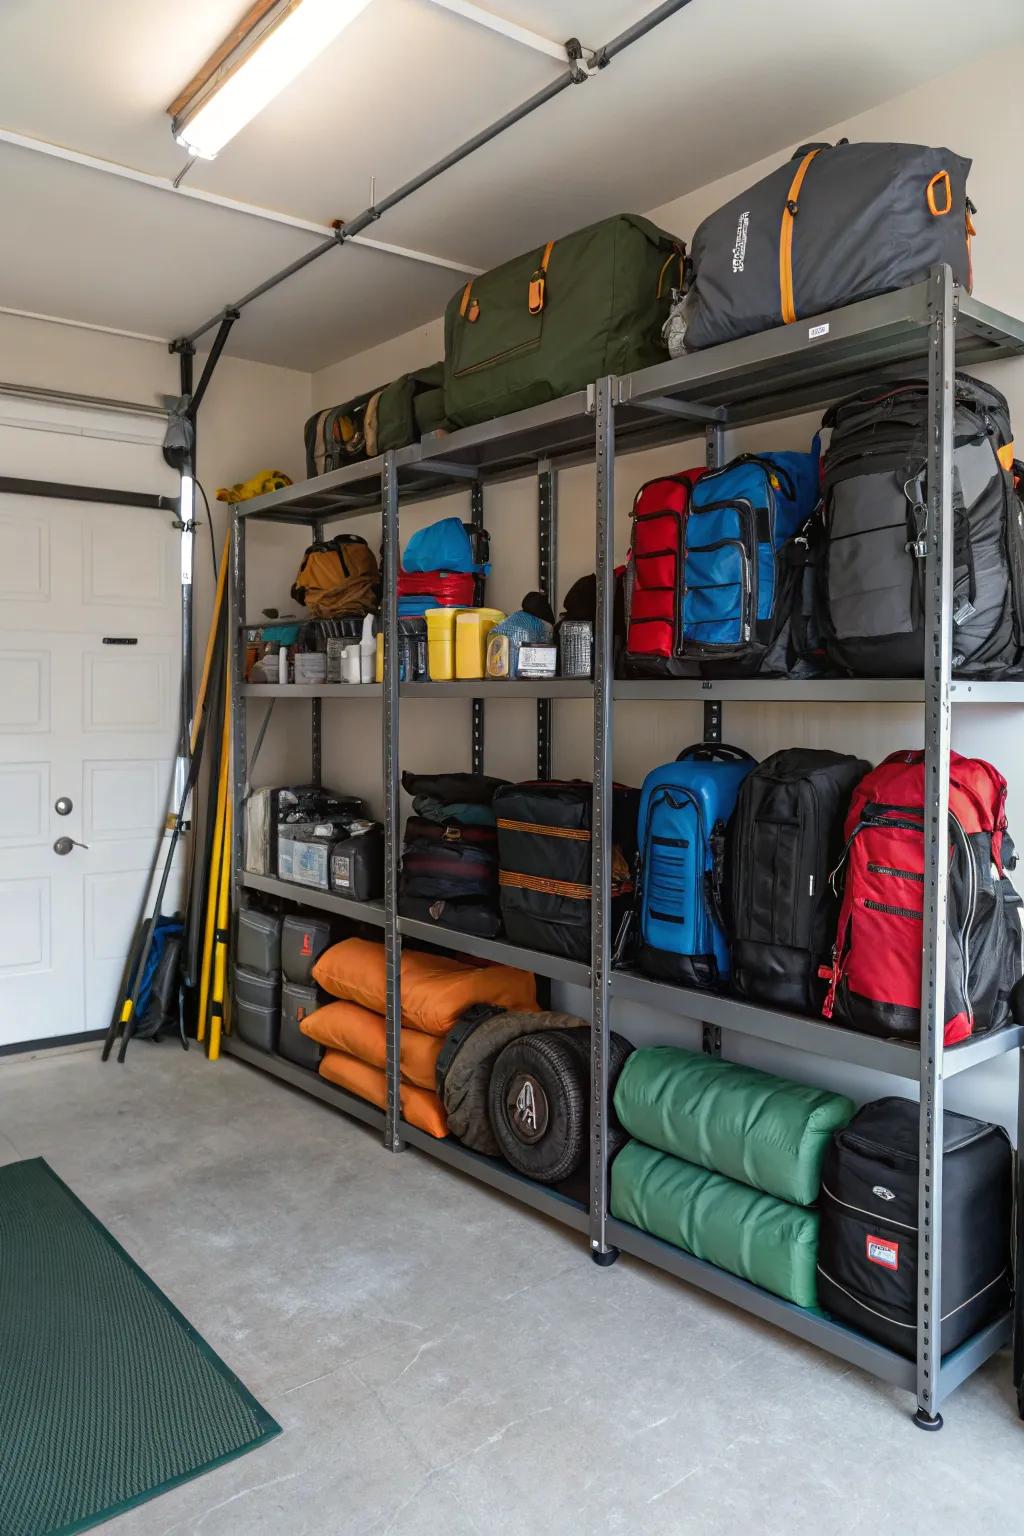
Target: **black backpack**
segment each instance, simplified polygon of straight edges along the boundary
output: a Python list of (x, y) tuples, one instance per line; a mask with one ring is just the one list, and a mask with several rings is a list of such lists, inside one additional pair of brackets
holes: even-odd
[(844, 819), (853, 789), (870, 767), (866, 761), (826, 750), (796, 748), (780, 751), (767, 758), (743, 781), (728, 831), (727, 860), (732, 942), (732, 980), (735, 991), (753, 999), (801, 1012), (820, 1012), (827, 985), (818, 975), (819, 966), (828, 966), (836, 929), (839, 902), (828, 879), (841, 857)]
[[(869, 387), (833, 406), (823, 420), (833, 433), (824, 461), (824, 547), (819, 568), (820, 618), (830, 661), (843, 671), (872, 676), (922, 676), (924, 654), (925, 556), (928, 545), (927, 428), (928, 383), (919, 378)], [(1024, 522), (1013, 485), (1011, 428), (1006, 400), (994, 387), (958, 372), (955, 391), (953, 490), (954, 520), (953, 667), (962, 676), (999, 676), (1018, 666), (1024, 635)]]

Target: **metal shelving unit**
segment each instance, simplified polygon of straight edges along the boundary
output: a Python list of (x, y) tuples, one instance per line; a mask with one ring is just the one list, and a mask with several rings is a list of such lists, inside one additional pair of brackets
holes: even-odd
[[(1014, 1051), (1024, 1072), (1024, 1030), (1017, 1027), (943, 1051), (943, 957), (946, 939), (948, 765), (952, 706), (1024, 704), (1024, 683), (967, 682), (951, 677), (952, 391), (954, 368), (1024, 353), (1024, 325), (958, 292), (947, 268), (938, 268), (922, 284), (621, 377), (600, 378), (590, 388), (515, 415), (438, 437), (240, 505), (233, 512), (235, 764), (245, 764), (245, 699), (261, 696), (311, 700), (313, 774), (319, 778), (321, 701), (380, 697), (387, 884), (383, 903), (357, 903), (244, 872), (241, 815), (235, 815), (235, 889), (266, 891), (383, 928), (388, 980), (388, 1102), (385, 1114), (302, 1070), (229, 1039), (231, 1052), (382, 1129), (387, 1148), (412, 1145), (588, 1235), (592, 1258), (601, 1265), (627, 1251), (917, 1395), (918, 1420), (934, 1428), (944, 1397), (1009, 1338), (1010, 1318), (1001, 1317), (949, 1357), (939, 1357), (940, 1284), (943, 1086), (945, 1078)], [(703, 702), (706, 738), (719, 739), (726, 702), (918, 704), (924, 709), (927, 842), (922, 1041), (917, 1047), (860, 1035), (819, 1020), (658, 982), (611, 966), (610, 833), (614, 709), (618, 704)], [(923, 680), (856, 679), (616, 680), (612, 677), (613, 514), (616, 462), (620, 455), (703, 434), (708, 464), (721, 463), (724, 430), (819, 408), (869, 382), (927, 368), (932, 426), (928, 468), (930, 535), (926, 568), (928, 651)], [(613, 1018), (632, 1003), (703, 1023), (703, 1048), (716, 1053), (733, 1033), (887, 1074), (918, 1089), (921, 1101), (918, 1356), (911, 1361), (812, 1311), (801, 1309), (611, 1217), (608, 1207), (607, 1054)], [(551, 773), (551, 703), (560, 698), (593, 698), (594, 712), (593, 930), (590, 966), (398, 917), (400, 701), (419, 697), (472, 700), (471, 755), (475, 769), (483, 766), (484, 700), (537, 699), (538, 774)], [(534, 970), (539, 976), (591, 989), (592, 1090), (589, 1198), (586, 1207), (450, 1140), (438, 1141), (404, 1122), (399, 1104), (400, 957), (403, 940), (420, 940)], [(594, 463), (597, 614), (594, 682), (399, 684), (397, 637), (398, 506), (471, 490), (473, 516), (480, 519), (484, 484), (537, 474), (541, 587), (554, 597), (558, 468)], [(244, 686), (240, 677), (246, 534), (250, 523), (273, 519), (310, 526), (318, 536), (330, 524), (372, 512), (383, 519), (385, 674), (382, 685)], [(1024, 1092), (1019, 1095), (1018, 1144), (1021, 1140)]]

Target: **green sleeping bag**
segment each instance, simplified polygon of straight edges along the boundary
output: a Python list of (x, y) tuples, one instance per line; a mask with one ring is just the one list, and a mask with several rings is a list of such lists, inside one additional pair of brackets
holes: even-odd
[(624, 1128), (636, 1139), (651, 1147), (799, 1205), (811, 1205), (818, 1199), (823, 1155), (833, 1133), (849, 1124), (856, 1107), (848, 1098), (716, 1058), (671, 1047), (658, 1047), (633, 1051), (621, 1074), (614, 1097), (615, 1110)]
[(747, 1186), (631, 1140), (615, 1159), (611, 1172), (611, 1215), (804, 1308), (817, 1306), (816, 1273), (819, 1221), (818, 1214), (756, 1191)]

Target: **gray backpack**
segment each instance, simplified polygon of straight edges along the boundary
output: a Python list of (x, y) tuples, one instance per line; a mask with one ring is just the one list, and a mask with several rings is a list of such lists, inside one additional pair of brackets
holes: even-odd
[[(833, 430), (824, 461), (823, 537), (818, 562), (819, 620), (829, 661), (840, 670), (868, 676), (917, 677), (923, 674), (925, 558), (929, 537), (927, 472), (927, 381), (914, 379), (868, 387), (831, 407), (822, 423)], [(1024, 510), (1014, 488), (1011, 430), (1006, 400), (994, 387), (958, 372), (955, 397), (953, 489), (953, 668), (958, 675), (989, 678), (1004, 675), (1019, 664), (1024, 630)]]
[(942, 148), (889, 143), (806, 144), (787, 163), (705, 219), (694, 236), (688, 268), (688, 293), (665, 338), (674, 352), (682, 338), (690, 351), (758, 332), (924, 280), (933, 264), (949, 263), (955, 280), (970, 289), (971, 212), (965, 188), (971, 161)]

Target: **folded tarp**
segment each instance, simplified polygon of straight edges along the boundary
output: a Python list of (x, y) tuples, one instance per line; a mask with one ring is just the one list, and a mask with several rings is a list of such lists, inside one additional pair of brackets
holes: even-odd
[[(387, 1057), (386, 1021), (383, 1016), (352, 1002), (336, 1001), (327, 1004), (301, 1019), (300, 1028), (309, 1038), (328, 1049), (340, 1050), (379, 1070), (385, 1069)], [(400, 1069), (403, 1079), (416, 1086), (435, 1092), (437, 1058), (445, 1043), (445, 1037), (431, 1035), (403, 1026), (400, 1037)]]
[[(321, 1077), (384, 1109), (386, 1105), (387, 1083), (385, 1072), (338, 1050), (331, 1050), (326, 1053), (318, 1067)], [(439, 1139), (443, 1139), (447, 1134), (447, 1125), (443, 1108), (436, 1094), (402, 1081), (400, 1085), (400, 1103), (403, 1117), (412, 1125)]]
[[(445, 1035), (463, 1012), (474, 1003), (488, 1003), (498, 1007), (531, 1011), (537, 1008), (535, 976), (512, 967), (470, 965), (454, 959), (412, 951), (403, 951), (401, 966), (402, 1024), (435, 1035)], [(313, 970), (315, 982), (334, 997), (355, 1002), (376, 1013), (384, 1014), (386, 1006), (385, 952), (382, 944), (353, 937), (331, 947), (321, 956)]]
[(614, 1160), (611, 1171), (611, 1209), (613, 1216), (800, 1306), (810, 1308), (817, 1306), (816, 1275), (819, 1215), (634, 1141), (630, 1141)]
[(848, 1098), (716, 1058), (671, 1047), (658, 1047), (633, 1051), (619, 1078), (614, 1101), (619, 1120), (633, 1138), (651, 1147), (799, 1205), (811, 1205), (818, 1199), (823, 1155), (834, 1132), (848, 1125), (856, 1107)]

